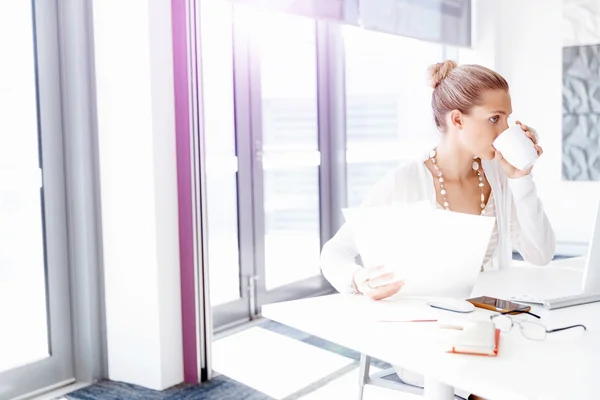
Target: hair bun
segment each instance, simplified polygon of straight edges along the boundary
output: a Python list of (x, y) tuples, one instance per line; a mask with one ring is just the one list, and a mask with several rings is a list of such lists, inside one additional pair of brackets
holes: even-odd
[(437, 63), (430, 66), (428, 70), (429, 82), (430, 86), (434, 89), (438, 87), (441, 83), (450, 73), (453, 69), (457, 67), (457, 63), (451, 60), (446, 60), (445, 62)]

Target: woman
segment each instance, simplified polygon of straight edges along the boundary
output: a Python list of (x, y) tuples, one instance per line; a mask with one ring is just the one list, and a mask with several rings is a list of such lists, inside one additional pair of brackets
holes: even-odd
[[(363, 206), (375, 206), (390, 205), (394, 202), (410, 202), (427, 200), (436, 206), (451, 211), (495, 217), (496, 222), (481, 270), (505, 268), (510, 265), (513, 248), (517, 249), (526, 261), (536, 265), (545, 265), (552, 260), (555, 250), (555, 235), (538, 197), (531, 173), (532, 167), (522, 172), (509, 164), (493, 146), (493, 142), (499, 134), (508, 128), (508, 119), (512, 111), (508, 84), (502, 76), (487, 68), (477, 65), (458, 65), (452, 60), (430, 66), (430, 83), (433, 88), (432, 105), (434, 120), (442, 136), (437, 147), (428, 154), (393, 171), (378, 182), (366, 197)], [(348, 226), (344, 225), (331, 240), (324, 245), (321, 256), (321, 266), (324, 277), (341, 293), (361, 293), (377, 300), (389, 297), (400, 291), (403, 284), (382, 266), (361, 267), (355, 260), (359, 254)], [(526, 125), (517, 122), (534, 144), (539, 156), (542, 152), (535, 136)], [(420, 382), (418, 377), (409, 377), (401, 373), (404, 380)]]

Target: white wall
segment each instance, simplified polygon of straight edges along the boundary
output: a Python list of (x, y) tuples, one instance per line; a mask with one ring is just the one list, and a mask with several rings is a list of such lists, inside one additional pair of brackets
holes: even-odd
[(102, 212), (109, 378), (160, 390), (183, 381), (177, 190), (171, 28), (171, 0), (132, 1), (94, 0), (94, 30), (97, 89)]
[[(536, 128), (541, 137), (544, 154), (534, 168), (534, 176), (538, 185), (539, 193), (556, 233), (559, 244), (572, 243), (587, 243), (592, 231), (600, 188), (597, 182), (571, 182), (562, 180), (561, 164), (562, 154), (562, 51), (564, 35), (563, 0), (475, 0), (480, 13), (493, 14), (493, 18), (479, 32), (485, 39), (484, 48), (475, 49), (488, 54), (490, 48), (494, 48), (493, 62), (496, 68), (510, 83), (513, 105), (513, 116)], [(495, 39), (490, 38), (490, 31), (494, 31)]]
[(474, 0), (472, 4), (472, 43), (471, 48), (459, 48), (458, 55), (458, 61), (462, 64), (479, 64), (494, 69), (497, 50), (496, 48), (498, 39), (497, 30), (497, 14), (499, 7), (498, 0)]

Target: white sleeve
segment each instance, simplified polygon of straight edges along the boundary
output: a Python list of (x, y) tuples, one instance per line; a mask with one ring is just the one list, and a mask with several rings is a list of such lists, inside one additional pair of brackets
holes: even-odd
[(531, 174), (515, 179), (508, 178), (508, 186), (512, 194), (511, 237), (513, 245), (523, 257), (524, 260), (535, 265), (547, 265), (554, 257), (556, 245), (555, 234), (545, 212), (541, 201), (538, 197), (536, 187)]
[[(361, 267), (356, 261), (359, 252), (354, 241), (350, 227), (345, 223), (331, 239), (324, 245), (321, 253), (320, 264), (323, 275), (336, 290), (341, 293), (356, 293), (353, 281), (354, 275)], [(394, 174), (388, 174), (377, 183), (369, 192), (361, 206), (365, 207), (391, 204), (393, 199), (394, 181)]]

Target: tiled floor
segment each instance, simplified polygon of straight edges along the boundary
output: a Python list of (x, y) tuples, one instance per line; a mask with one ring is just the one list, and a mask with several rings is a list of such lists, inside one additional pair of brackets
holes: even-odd
[[(214, 369), (253, 388), (258, 389), (272, 398), (290, 400), (294, 399), (313, 400), (346, 399), (356, 398), (358, 389), (358, 367), (359, 353), (302, 332), (271, 321), (264, 321), (263, 323), (247, 330), (219, 340), (213, 346)], [(364, 400), (407, 400), (418, 399), (423, 396), (399, 392), (379, 387), (367, 386), (364, 393)], [(370, 372), (374, 373), (391, 366), (375, 359)]]
[(279, 399), (288, 398), (317, 382), (340, 371), (347, 371), (355, 365), (354, 360), (303, 342), (257, 326), (232, 336), (216, 341), (213, 346), (213, 369), (217, 372), (264, 393), (273, 398)]
[[(301, 399), (308, 400), (350, 399), (357, 397), (359, 353), (274, 322), (265, 320), (250, 328), (216, 340), (213, 345), (213, 366), (216, 378), (202, 385), (185, 385), (162, 392), (158, 392), (117, 382), (102, 382), (69, 395), (63, 400), (194, 400), (198, 399), (233, 400), (268, 400), (272, 399), (293, 400)], [(380, 387), (366, 386), (363, 400), (414, 400), (422, 396), (394, 391)], [(376, 372), (390, 365), (375, 359), (371, 372)]]
[[(357, 398), (357, 387), (358, 369), (353, 369), (341, 376), (332, 380), (325, 385), (319, 388), (313, 392), (309, 393), (302, 397), (302, 400), (319, 400), (342, 399), (352, 399)], [(364, 393), (364, 400), (406, 400), (421, 399), (422, 396), (406, 393), (402, 393), (379, 387), (371, 386), (366, 386)], [(376, 367), (373, 372), (380, 371)]]

